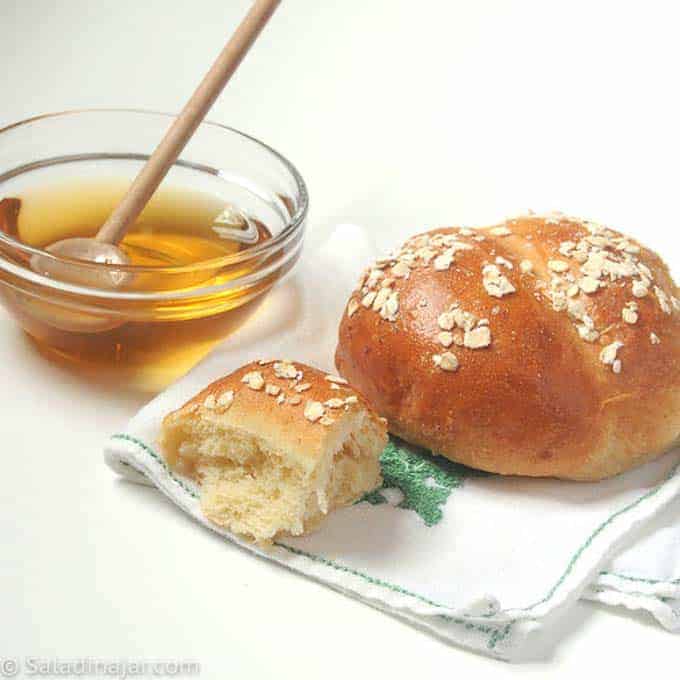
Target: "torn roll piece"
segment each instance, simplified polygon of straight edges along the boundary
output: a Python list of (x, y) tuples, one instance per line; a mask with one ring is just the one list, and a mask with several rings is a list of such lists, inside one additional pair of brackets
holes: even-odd
[[(282, 535), (301, 535), (316, 527), (326, 514), (336, 508), (351, 504), (381, 483), (379, 457), (387, 441), (386, 424), (350, 386), (333, 383), (322, 371), (292, 361), (295, 371), (282, 372), (273, 365), (254, 362), (217, 381), (164, 419), (160, 441), (161, 450), (170, 468), (177, 473), (193, 478), (199, 484), (201, 509), (208, 519), (234, 533), (265, 544)], [(267, 385), (268, 389), (251, 389), (254, 372)]]

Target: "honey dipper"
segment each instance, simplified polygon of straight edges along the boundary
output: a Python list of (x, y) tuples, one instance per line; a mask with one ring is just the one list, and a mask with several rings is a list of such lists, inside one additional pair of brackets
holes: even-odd
[[(95, 236), (90, 238), (70, 238), (56, 242), (45, 248), (47, 252), (58, 257), (111, 265), (129, 265), (129, 259), (117, 245), (138, 217), (194, 133), (282, 0), (256, 0), (209, 71), (203, 79), (152, 155), (134, 180), (124, 197)], [(130, 278), (113, 267), (75, 267), (49, 255), (34, 255), (31, 259), (31, 267), (34, 271), (61, 280), (87, 286), (117, 288)]]

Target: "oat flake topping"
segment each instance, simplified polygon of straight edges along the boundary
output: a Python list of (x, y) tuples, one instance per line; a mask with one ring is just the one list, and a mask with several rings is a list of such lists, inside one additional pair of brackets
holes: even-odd
[(344, 378), (337, 376), (328, 374), (326, 375), (325, 376), (325, 380), (334, 383), (342, 385), (346, 385), (349, 383)]
[[(597, 329), (581, 300), (588, 300), (580, 294), (592, 295), (601, 289), (613, 286), (624, 288), (636, 299), (646, 298), (652, 290), (662, 311), (667, 314), (672, 313), (673, 301), (671, 296), (659, 286), (655, 285), (652, 271), (640, 258), (641, 249), (638, 244), (597, 223), (555, 214), (554, 216), (543, 218), (546, 224), (576, 223), (588, 231), (577, 241), (563, 241), (558, 248), (560, 255), (577, 262), (579, 272), (576, 276), (572, 275), (569, 264), (555, 266), (556, 260), (549, 260), (548, 266), (553, 275), (549, 283), (537, 280), (535, 289), (551, 301), (554, 310), (560, 312), (566, 311), (581, 338), (588, 342), (597, 342), (616, 326), (616, 321), (601, 330)], [(602, 350), (601, 359), (605, 364), (611, 366), (614, 373), (620, 373), (623, 362), (615, 357), (620, 345), (611, 343)], [(625, 304), (620, 313), (621, 322), (630, 325), (638, 324), (640, 316), (640, 305), (634, 300)]]
[(468, 348), (475, 349), (484, 348), (489, 346), (491, 342), (491, 334), (488, 326), (481, 326), (474, 329), (465, 331), (464, 338), (464, 346)]
[(265, 382), (263, 377), (260, 371), (252, 371), (247, 373), (242, 377), (241, 382), (245, 383), (250, 389), (256, 390), (260, 390), (264, 386)]
[(458, 370), (459, 363), (457, 358), (452, 352), (446, 352), (440, 355), (437, 354), (433, 355), (433, 362), (442, 370), (451, 372)]
[(323, 403), (324, 405), (330, 408), (336, 408), (334, 409), (340, 408), (345, 405), (345, 400), (340, 398), (332, 398)]
[(629, 324), (633, 324), (637, 323), (639, 317), (638, 312), (638, 304), (633, 301), (626, 303), (626, 306), (622, 310), (622, 317), (623, 321)]
[(351, 317), (359, 310), (360, 306), (378, 313), (383, 320), (390, 322), (396, 321), (399, 315), (399, 293), (396, 287), (400, 281), (407, 279), (415, 269), (428, 267), (436, 271), (446, 271), (455, 264), (458, 253), (471, 250), (475, 247), (474, 242), (483, 240), (484, 236), (471, 229), (461, 228), (451, 233), (422, 234), (408, 239), (399, 251), (377, 260), (371, 269), (365, 272), (360, 281), (356, 297), (352, 297), (347, 307), (347, 316)]
[(226, 409), (233, 403), (234, 397), (234, 390), (227, 390), (220, 395), (217, 400), (217, 405), (221, 407)]
[(292, 363), (284, 361), (279, 362), (274, 362), (274, 372), (277, 377), (285, 379), (294, 379), (298, 377), (298, 370)]
[[(597, 223), (553, 213), (542, 217), (545, 225), (579, 224), (586, 232), (559, 243), (555, 252), (547, 261), (548, 277), (535, 276), (533, 296), (539, 300), (547, 298), (554, 311), (567, 314), (580, 338), (589, 343), (604, 342), (607, 335), (618, 323), (611, 320), (606, 328), (597, 328), (585, 305), (589, 297), (610, 286), (625, 287), (634, 300), (625, 304), (620, 313), (618, 324), (637, 325), (640, 317), (640, 307), (635, 301), (653, 294), (665, 315), (680, 309), (680, 301), (655, 284), (652, 272), (640, 259), (641, 247), (631, 240)], [(485, 240), (485, 236), (476, 230), (460, 228), (446, 233), (422, 234), (407, 240), (400, 250), (380, 259), (363, 275), (355, 295), (347, 305), (347, 315), (352, 316), (362, 307), (378, 313), (385, 321), (396, 321), (400, 312), (398, 287), (417, 269), (428, 268), (436, 272), (444, 272), (456, 266), (460, 254), (477, 247), (478, 242)], [(486, 319), (480, 320), (454, 303), (437, 317), (438, 330), (432, 337), (433, 347), (446, 349), (457, 346), (475, 350), (487, 347), (492, 343), (492, 332)], [(513, 262), (491, 250), (493, 263), (484, 263), (481, 273), (482, 283), (488, 295), (501, 298), (516, 292), (515, 286), (505, 274), (514, 269)], [(622, 363), (616, 354), (621, 345), (614, 342), (602, 348), (601, 359), (615, 374), (621, 371)], [(459, 366), (458, 358), (450, 352), (432, 354), (433, 363), (443, 370), (455, 371)], [(514, 235), (510, 228), (519, 221), (509, 219), (505, 224), (489, 229), (489, 233), (497, 237)], [(534, 274), (536, 267), (530, 259), (519, 260), (518, 270), (523, 274)], [(500, 306), (495, 305), (490, 315), (500, 314)], [(533, 239), (532, 233), (522, 237), (530, 244)], [(428, 307), (427, 301), (421, 300), (420, 307)], [(650, 342), (655, 343), (656, 335), (650, 334)]]
[(304, 417), (311, 422), (315, 422), (324, 416), (325, 412), (324, 407), (322, 403), (317, 401), (308, 401), (305, 406), (304, 413)]
[(569, 270), (569, 264), (562, 260), (558, 260), (552, 259), (548, 261), (548, 268), (552, 271), (558, 273), (563, 273)]
[(600, 353), (600, 360), (603, 364), (611, 366), (614, 373), (619, 373), (621, 369), (621, 361), (617, 357), (618, 350), (623, 347), (623, 343), (619, 341), (614, 341), (603, 348)]
[(515, 292), (516, 290), (512, 284), (500, 271), (497, 265), (493, 264), (487, 264), (482, 268), (483, 286), (489, 295), (500, 298), (504, 296)]
[(632, 285), (632, 292), (635, 297), (642, 298), (647, 296), (649, 292), (648, 285), (642, 281), (634, 281)]
[(592, 277), (586, 275), (579, 280), (578, 285), (582, 291), (587, 294), (591, 294), (596, 292), (599, 288), (600, 284), (599, 280)]

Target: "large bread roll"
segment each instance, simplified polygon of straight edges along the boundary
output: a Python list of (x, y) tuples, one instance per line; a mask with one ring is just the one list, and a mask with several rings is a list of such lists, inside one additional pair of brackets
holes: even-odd
[(470, 466), (498, 473), (594, 480), (614, 475), (651, 459), (668, 449), (680, 436), (680, 306), (678, 290), (661, 258), (635, 241), (600, 225), (558, 215), (543, 217), (529, 215), (487, 229), (443, 228), (410, 238), (393, 257), (381, 259), (365, 275), (351, 297), (340, 325), (336, 367), (388, 420), (390, 431), (413, 443)]

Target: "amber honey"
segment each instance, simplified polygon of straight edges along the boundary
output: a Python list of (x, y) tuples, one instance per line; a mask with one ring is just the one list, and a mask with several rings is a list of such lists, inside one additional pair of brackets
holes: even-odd
[[(276, 267), (253, 283), (236, 284), (249, 274), (269, 270), (270, 260), (266, 254), (235, 263), (233, 257), (272, 238), (266, 226), (218, 196), (176, 186), (161, 187), (120, 245), (129, 258), (133, 269), (124, 289), (108, 296), (75, 295), (36, 288), (36, 294), (18, 294), (7, 277), (0, 288), (3, 301), (46, 356), (81, 370), (114, 375), (116, 379), (152, 392), (162, 388), (200, 360), (213, 346), (237, 327), (252, 312), (254, 299), (284, 272)], [(100, 178), (33, 187), (0, 202), (0, 228), (17, 241), (41, 249), (61, 239), (94, 235), (122, 197), (128, 185), (126, 181)]]

